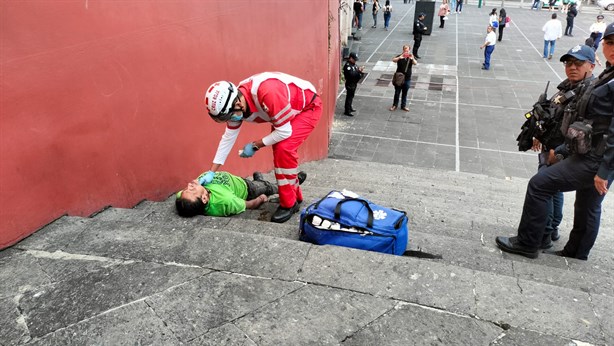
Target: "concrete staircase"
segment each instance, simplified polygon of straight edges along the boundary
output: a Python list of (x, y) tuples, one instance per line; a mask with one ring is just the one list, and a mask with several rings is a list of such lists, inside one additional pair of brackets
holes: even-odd
[[(500, 252), (494, 242), (495, 235), (514, 235), (521, 211), (527, 181), (523, 179), (503, 180), (480, 175), (331, 159), (302, 165), (309, 175), (303, 186), (305, 206), (334, 189), (348, 189), (379, 203), (407, 211), (410, 217), (410, 250), (441, 255), (440, 259), (401, 257), (337, 247), (316, 246), (298, 241), (298, 215), (283, 225), (267, 222), (277, 205), (270, 203), (232, 218), (197, 217), (185, 220), (174, 213), (174, 195), (162, 202), (144, 201), (132, 209), (109, 208), (91, 218), (64, 216), (0, 255), (0, 344), (125, 344), (288, 345), (313, 344), (374, 345), (444, 344), (449, 345), (523, 345), (614, 344), (614, 255), (611, 250), (614, 243), (614, 202), (609, 197), (604, 204), (601, 231), (588, 262), (541, 254), (536, 261)], [(567, 194), (562, 237), (554, 246), (562, 249), (572, 222), (573, 194)]]

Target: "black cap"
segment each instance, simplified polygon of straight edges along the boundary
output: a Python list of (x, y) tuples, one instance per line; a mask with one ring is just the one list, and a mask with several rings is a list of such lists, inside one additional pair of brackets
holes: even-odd
[(420, 12), (418, 15), (418, 17), (425, 17), (426, 16), (424, 12)]
[(349, 55), (349, 58), (351, 58), (357, 61), (358, 59), (358, 57), (356, 53), (355, 52), (351, 52)]

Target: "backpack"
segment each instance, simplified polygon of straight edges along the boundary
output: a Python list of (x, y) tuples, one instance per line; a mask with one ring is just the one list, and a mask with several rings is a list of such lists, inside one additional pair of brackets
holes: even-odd
[(334, 245), (398, 255), (405, 255), (408, 238), (408, 218), (405, 212), (379, 205), (365, 199), (350, 191), (344, 190), (342, 191), (332, 191), (323, 198), (307, 207), (301, 214), (300, 221), (300, 240), (319, 245)]
[(386, 5), (388, 6), (385, 6), (384, 10), (384, 14), (390, 14), (391, 12), (390, 5)]

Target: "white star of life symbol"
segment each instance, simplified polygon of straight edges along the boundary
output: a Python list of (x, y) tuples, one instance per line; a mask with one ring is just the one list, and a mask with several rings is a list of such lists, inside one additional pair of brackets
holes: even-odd
[(373, 215), (374, 219), (378, 220), (382, 220), (386, 218), (387, 217), (387, 213), (383, 210), (375, 210), (373, 213)]

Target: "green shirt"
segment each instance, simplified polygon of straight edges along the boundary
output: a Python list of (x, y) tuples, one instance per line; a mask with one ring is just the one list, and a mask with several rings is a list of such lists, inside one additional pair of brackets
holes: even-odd
[[(227, 172), (216, 172), (213, 181), (204, 187), (210, 192), (209, 202), (205, 210), (205, 215), (214, 216), (226, 216), (235, 215), (241, 213), (246, 210), (247, 185), (243, 178), (231, 174)], [(201, 176), (205, 174), (204, 172)]]

